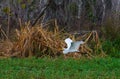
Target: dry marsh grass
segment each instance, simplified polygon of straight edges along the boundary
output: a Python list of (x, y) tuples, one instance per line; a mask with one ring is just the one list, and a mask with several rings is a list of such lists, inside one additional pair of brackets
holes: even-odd
[(61, 39), (62, 33), (59, 34), (59, 32), (57, 28), (53, 31), (49, 31), (46, 29), (41, 28), (43, 27), (37, 26), (35, 27), (25, 27), (20, 30), (21, 31), (16, 30), (17, 36), (17, 40), (15, 49), (17, 49), (22, 53), (19, 55), (22, 55), (22, 57), (31, 56), (37, 55), (38, 56), (42, 56), (47, 55), (54, 56), (59, 53), (61, 53), (59, 52), (63, 49), (61, 48), (65, 45), (64, 44), (62, 37)]
[[(50, 31), (49, 29), (45, 29), (41, 27), (43, 26), (37, 25), (33, 27), (30, 26), (29, 23), (26, 25), (21, 27), (21, 29), (19, 30), (16, 29), (16, 32), (14, 36), (16, 36), (14, 41), (10, 41), (10, 39), (7, 39), (7, 40), (0, 43), (0, 56), (7, 57), (30, 57), (34, 56), (38, 57), (49, 56), (55, 57), (56, 56), (62, 55), (62, 51), (65, 46), (64, 39), (69, 36), (70, 37), (74, 40), (81, 40), (85, 41), (85, 44), (80, 46), (79, 50), (81, 51), (79, 52), (71, 55), (67, 55), (68, 57), (72, 56), (73, 57), (81, 57), (83, 53), (84, 54), (85, 54), (89, 57), (91, 57), (93, 53), (94, 51), (94, 53), (98, 50), (100, 50), (100, 52), (103, 52), (99, 41), (98, 35), (96, 31), (93, 31), (84, 35), (83, 35), (76, 37), (74, 35), (67, 33), (64, 32), (59, 30), (58, 26), (55, 27), (54, 30)], [(92, 43), (93, 42), (95, 43)]]

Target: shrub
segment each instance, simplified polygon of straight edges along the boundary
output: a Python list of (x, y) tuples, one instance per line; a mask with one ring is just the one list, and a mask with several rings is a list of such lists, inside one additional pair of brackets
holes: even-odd
[(106, 39), (105, 40), (103, 43), (103, 50), (107, 52), (105, 53), (109, 55), (109, 56), (116, 57), (120, 57), (120, 27), (119, 22), (120, 20), (115, 18), (115, 16), (112, 16), (112, 17), (106, 20), (103, 26), (101, 31), (102, 35), (102, 39)]
[(113, 20), (112, 18), (108, 18), (110, 19), (107, 19), (101, 29), (102, 36), (106, 39), (112, 40), (112, 41), (120, 38), (120, 24), (118, 20)]
[(108, 55), (112, 57), (114, 57), (119, 58), (120, 56), (120, 39), (117, 39), (113, 41), (108, 40), (104, 42), (103, 43), (103, 49), (106, 53)]

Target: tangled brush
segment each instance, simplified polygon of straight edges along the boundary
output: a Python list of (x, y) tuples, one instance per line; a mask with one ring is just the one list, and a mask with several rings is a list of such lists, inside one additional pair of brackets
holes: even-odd
[(64, 45), (63, 39), (61, 39), (62, 33), (59, 32), (57, 27), (54, 31), (49, 31), (39, 26), (34, 27), (30, 27), (26, 26), (27, 27), (22, 28), (20, 31), (16, 30), (17, 34), (17, 41), (15, 46), (17, 47), (13, 48), (19, 50), (20, 53), (18, 54), (23, 57), (30, 56), (45, 56), (43, 55), (55, 56), (61, 52), (62, 48)]
[(79, 52), (76, 52), (72, 53), (72, 52), (65, 55), (64, 54), (65, 58), (68, 57), (79, 58), (84, 55), (85, 56), (89, 58), (96, 56), (102, 56), (100, 57), (106, 56), (103, 50), (102, 51), (102, 46), (100, 41), (99, 38), (97, 31), (93, 31), (86, 33), (82, 35), (80, 35), (73, 39), (76, 39), (78, 41), (83, 40), (84, 42), (84, 44), (80, 45), (79, 50), (78, 48)]
[[(50, 31), (49, 29), (45, 29), (43, 28), (39, 25), (33, 26), (35, 27), (30, 27), (30, 25), (28, 24), (24, 26), (22, 26), (20, 30), (16, 30), (15, 36), (16, 40), (12, 41), (10, 41), (10, 39), (5, 40), (7, 41), (0, 42), (0, 56), (7, 57), (29, 57), (33, 56), (40, 57), (47, 56), (51, 56), (53, 57), (61, 55), (64, 47), (66, 46), (64, 40), (66, 37), (67, 36), (73, 37), (72, 39), (76, 41), (82, 40), (86, 43), (79, 47), (79, 51), (81, 52), (73, 53), (73, 55), (72, 56), (79, 57), (83, 54), (85, 54), (89, 57), (90, 55), (90, 57), (96, 54), (96, 56), (98, 52), (102, 53), (102, 55), (104, 54), (102, 50), (102, 48), (99, 40), (98, 35), (96, 31), (91, 31), (93, 32), (86, 33), (83, 35), (79, 35), (78, 37), (74, 37), (74, 35), (62, 32), (63, 31), (59, 31), (58, 26), (53, 29), (55, 30)], [(71, 55), (68, 54), (67, 56), (70, 57)]]

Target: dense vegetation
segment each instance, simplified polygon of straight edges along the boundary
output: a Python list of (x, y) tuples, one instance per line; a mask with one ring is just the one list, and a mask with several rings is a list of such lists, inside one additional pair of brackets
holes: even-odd
[[(120, 22), (120, 0), (0, 0), (0, 79), (120, 79)], [(94, 35), (89, 39), (93, 41), (88, 41), (87, 46), (93, 51), (89, 53), (91, 53), (93, 57), (88, 58), (83, 55), (79, 58), (74, 59), (70, 57), (70, 58), (65, 59), (61, 51), (65, 46), (64, 39), (68, 37), (73, 38), (79, 36), (84, 37), (84, 31), (86, 36), (88, 34), (95, 30), (98, 35), (97, 37), (95, 33)], [(96, 43), (96, 37), (100, 39)], [(74, 33), (78, 33), (80, 35), (74, 35)]]

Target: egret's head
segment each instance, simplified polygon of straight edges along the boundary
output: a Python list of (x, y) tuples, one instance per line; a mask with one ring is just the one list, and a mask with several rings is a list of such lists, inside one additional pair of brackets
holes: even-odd
[(80, 45), (86, 43), (84, 41), (80, 41)]

